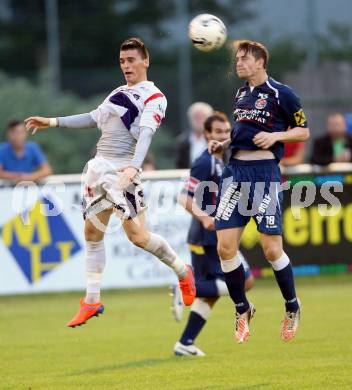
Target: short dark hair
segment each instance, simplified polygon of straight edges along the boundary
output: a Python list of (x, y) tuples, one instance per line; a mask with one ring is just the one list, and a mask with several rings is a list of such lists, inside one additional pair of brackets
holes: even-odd
[(204, 123), (204, 127), (205, 131), (210, 133), (212, 130), (212, 128), (213, 122), (218, 121), (225, 123), (226, 122), (230, 122), (226, 114), (222, 112), (216, 111), (212, 115), (208, 117)]
[(235, 43), (236, 55), (239, 51), (243, 51), (247, 54), (248, 53), (252, 54), (255, 58), (256, 60), (261, 59), (263, 59), (263, 67), (266, 68), (269, 60), (269, 53), (267, 48), (262, 44), (258, 42), (249, 40), (239, 40), (241, 41), (236, 41)]
[(138, 50), (138, 51), (143, 59), (149, 58), (149, 54), (148, 50), (143, 42), (140, 38), (134, 37), (132, 37), (127, 39), (122, 43), (120, 47), (120, 51), (122, 51), (134, 49)]
[(9, 121), (6, 126), (6, 132), (8, 132), (12, 130), (14, 128), (20, 125), (24, 125), (23, 121), (21, 121), (17, 119), (13, 119)]

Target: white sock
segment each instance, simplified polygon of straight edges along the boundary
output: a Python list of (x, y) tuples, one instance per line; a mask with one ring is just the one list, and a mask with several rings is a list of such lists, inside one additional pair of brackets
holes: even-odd
[(238, 268), (242, 264), (241, 257), (240, 257), (237, 252), (236, 255), (232, 258), (228, 260), (226, 260), (220, 259), (221, 263), (221, 268), (224, 273), (228, 273)]
[(290, 260), (286, 253), (284, 251), (282, 255), (279, 259), (278, 259), (275, 261), (269, 261), (274, 271), (279, 271), (283, 269), (289, 264), (290, 264)]
[(186, 264), (182, 261), (164, 238), (157, 234), (150, 233), (150, 239), (148, 243), (144, 249), (149, 252), (153, 254), (157, 257), (164, 263), (173, 269), (177, 275), (179, 279), (184, 279), (187, 275), (187, 269)]
[(192, 305), (191, 310), (192, 311), (196, 313), (200, 316), (206, 321), (208, 319), (212, 309), (210, 305), (205, 301), (197, 297)]
[(224, 281), (220, 279), (216, 279), (215, 282), (218, 291), (218, 295), (221, 296), (225, 296), (229, 295), (228, 289), (226, 284), (225, 281)]
[(100, 301), (100, 291), (102, 278), (102, 274), (105, 266), (105, 251), (104, 240), (98, 242), (90, 241), (86, 241), (86, 293), (85, 302), (89, 304), (96, 303)]

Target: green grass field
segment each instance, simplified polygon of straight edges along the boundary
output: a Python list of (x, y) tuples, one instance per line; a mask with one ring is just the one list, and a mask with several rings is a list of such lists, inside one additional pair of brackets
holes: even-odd
[(53, 294), (32, 296), (0, 297), (1, 389), (144, 389), (224, 389), (228, 390), (305, 389), (352, 389), (352, 274), (298, 279), (297, 284), (303, 307), (303, 316), (299, 333), (293, 342), (285, 344), (279, 339), (279, 328), (283, 313), (280, 295), (273, 280), (259, 280), (250, 295), (257, 308), (257, 312), (252, 324), (252, 335), (247, 344), (239, 345), (233, 341), (233, 310), (229, 298), (223, 298), (216, 307), (206, 327), (198, 340), (198, 344), (208, 356), (201, 358), (181, 358), (173, 356), (172, 349), (184, 325), (187, 315), (181, 325), (176, 323), (170, 318), (168, 289), (109, 291), (104, 294), (105, 314), (88, 322), (85, 326), (74, 329), (65, 328), (65, 324), (75, 313), (78, 307), (78, 294)]

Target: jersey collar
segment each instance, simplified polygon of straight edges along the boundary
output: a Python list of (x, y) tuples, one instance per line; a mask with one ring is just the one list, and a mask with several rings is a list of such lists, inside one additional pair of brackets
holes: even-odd
[[(268, 75), (268, 79), (261, 84), (254, 87), (253, 89), (258, 88), (259, 88), (263, 87), (267, 85), (267, 81), (271, 82), (272, 80), (273, 79), (269, 76)], [(250, 88), (249, 82), (247, 80), (244, 85), (246, 88)]]
[[(143, 80), (145, 81), (142, 81), (128, 88), (132, 88), (139, 87), (145, 85), (154, 85), (154, 82), (147, 80)], [(126, 85), (127, 87), (127, 84)]]

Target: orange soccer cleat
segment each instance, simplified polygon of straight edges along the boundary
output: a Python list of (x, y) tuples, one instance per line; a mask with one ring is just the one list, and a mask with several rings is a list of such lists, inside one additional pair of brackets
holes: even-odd
[(250, 306), (249, 308), (245, 313), (241, 314), (240, 315), (237, 311), (236, 314), (235, 334), (235, 338), (238, 343), (243, 343), (247, 340), (250, 335), (250, 331), (249, 326), (251, 320), (254, 315), (255, 311), (256, 311), (253, 305), (250, 302)]
[(93, 304), (89, 304), (85, 303), (84, 299), (82, 297), (80, 300), (80, 309), (78, 313), (76, 315), (71, 321), (67, 323), (67, 326), (73, 328), (77, 326), (80, 326), (86, 323), (86, 321), (95, 316), (98, 316), (104, 312), (104, 305), (100, 302)]
[(299, 325), (301, 314), (301, 304), (299, 298), (298, 300), (299, 308), (297, 312), (286, 312), (285, 315), (283, 322), (282, 320), (281, 331), (281, 337), (284, 342), (288, 342), (294, 338), (297, 332)]
[(194, 301), (196, 294), (196, 290), (194, 276), (192, 268), (188, 265), (186, 265), (187, 269), (187, 276), (183, 279), (179, 280), (179, 286), (182, 293), (183, 302), (185, 306), (191, 306)]

